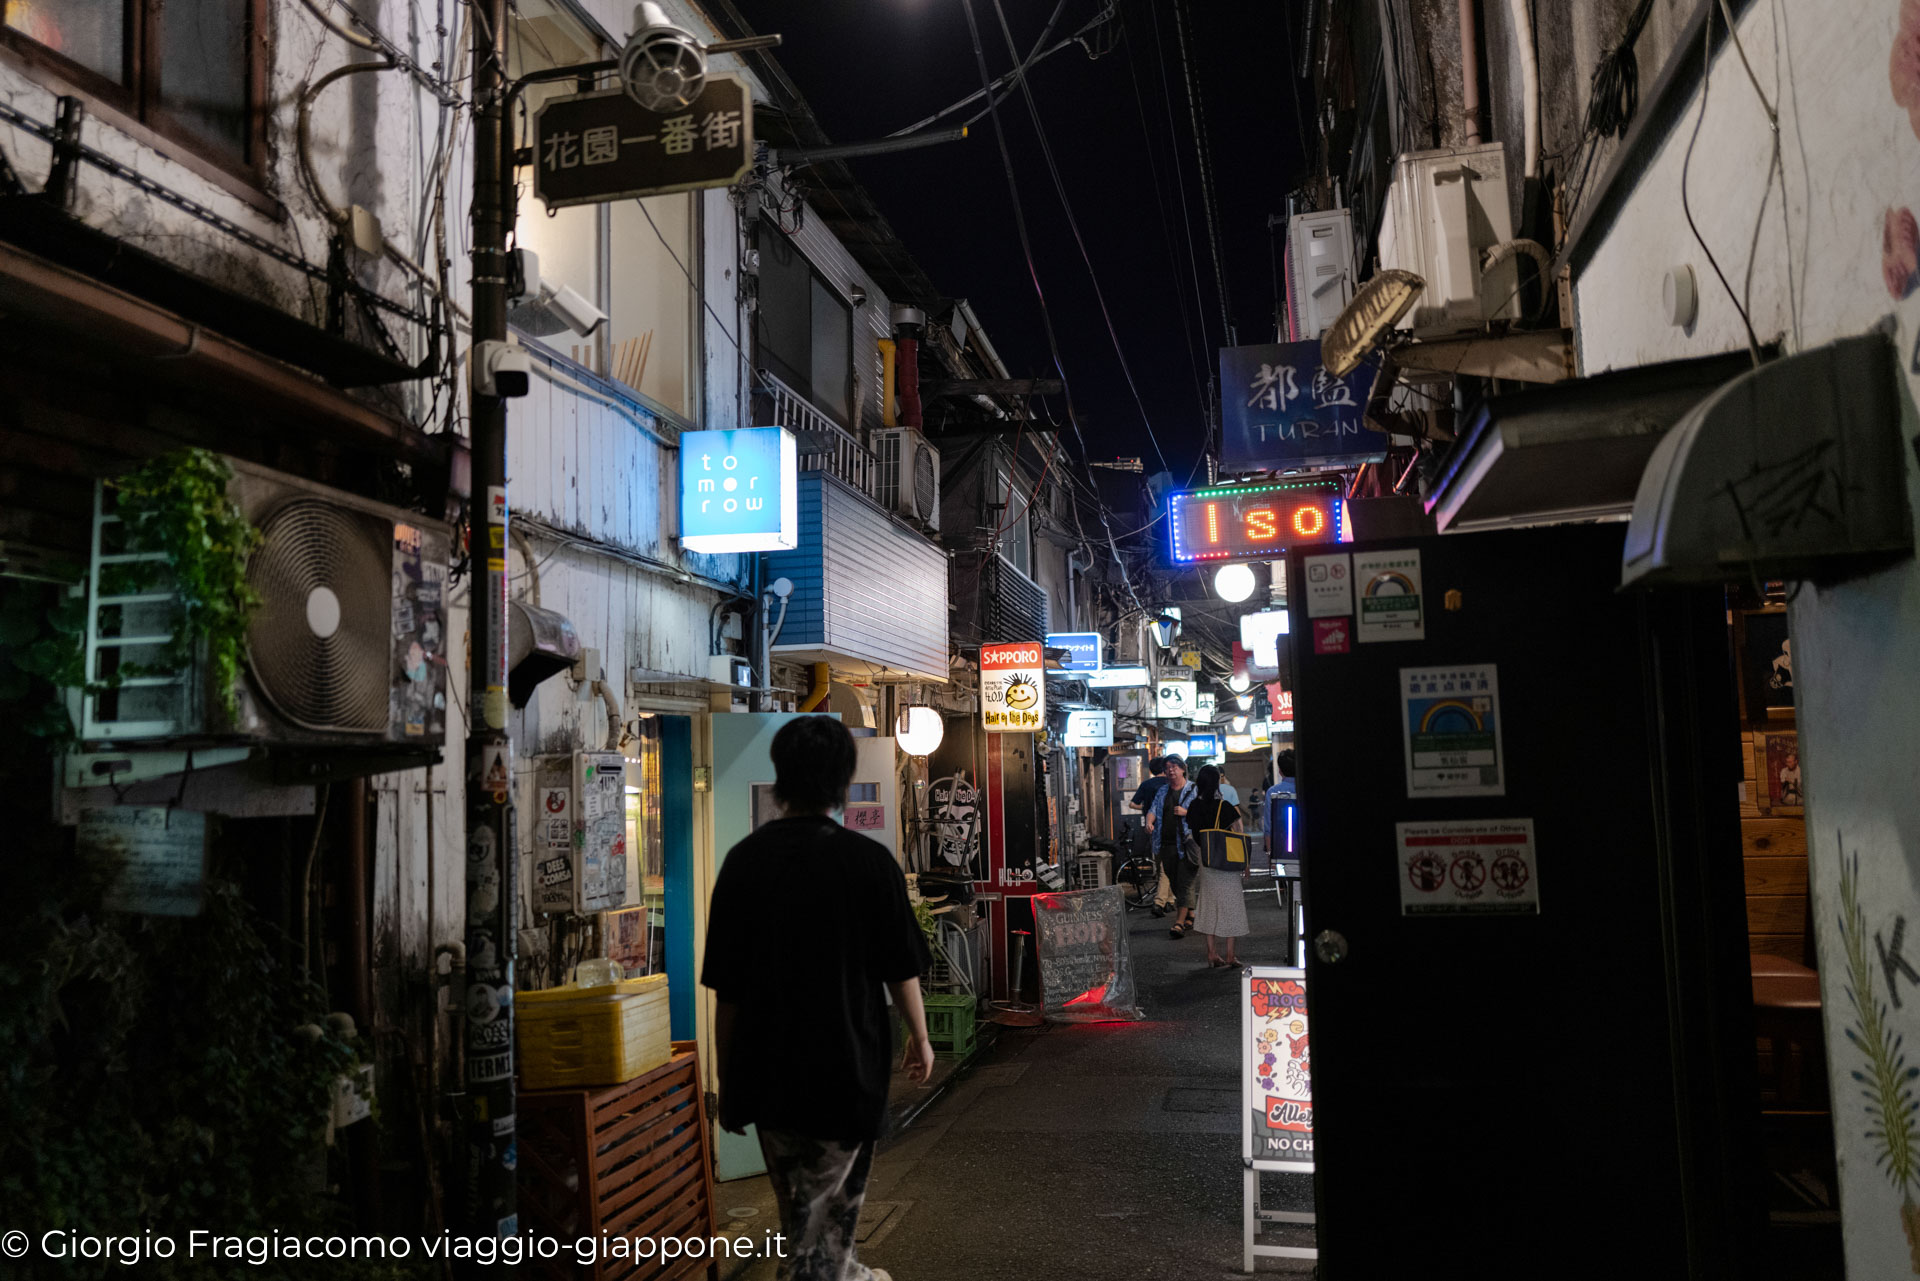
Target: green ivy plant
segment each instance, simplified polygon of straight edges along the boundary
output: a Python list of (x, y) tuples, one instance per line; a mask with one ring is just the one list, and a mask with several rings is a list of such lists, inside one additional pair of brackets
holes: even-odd
[[(108, 483), (116, 499), (116, 511), (125, 523), (128, 548), (164, 553), (167, 578), (181, 601), (170, 639), (157, 668), (177, 672), (192, 662), (197, 646), (205, 645), (209, 674), (225, 714), (237, 715), (236, 688), (245, 652), (247, 628), (261, 600), (245, 577), (248, 559), (262, 537), (226, 492), (233, 473), (222, 457), (201, 448), (165, 454)], [(127, 566), (139, 587), (159, 581), (160, 570), (151, 564)]]

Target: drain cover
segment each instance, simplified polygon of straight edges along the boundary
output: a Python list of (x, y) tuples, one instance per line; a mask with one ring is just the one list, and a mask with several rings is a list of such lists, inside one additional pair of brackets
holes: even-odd
[(863, 1205), (856, 1229), (856, 1243), (868, 1244), (884, 1229), (888, 1227), (907, 1203), (895, 1201), (868, 1201)]
[(1177, 1087), (1168, 1090), (1163, 1105), (1165, 1112), (1236, 1114), (1241, 1104), (1241, 1093), (1238, 1089)]

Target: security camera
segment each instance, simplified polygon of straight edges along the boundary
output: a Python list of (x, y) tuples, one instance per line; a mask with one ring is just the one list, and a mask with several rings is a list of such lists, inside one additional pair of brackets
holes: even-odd
[(585, 337), (608, 319), (607, 315), (566, 284), (555, 288), (549, 285), (542, 285), (540, 303), (560, 318), (579, 336)]
[(857, 285), (850, 290), (850, 299), (854, 307), (862, 306), (868, 301), (868, 296), (865, 290)]
[(688, 108), (704, 89), (707, 72), (707, 52), (692, 33), (671, 22), (659, 4), (646, 0), (634, 10), (634, 32), (622, 54), (620, 70), (622, 84), (627, 95), (646, 110), (658, 112)]
[(486, 395), (504, 399), (522, 397), (529, 393), (532, 367), (531, 359), (523, 348), (509, 342), (488, 340), (476, 344), (472, 356), (473, 390), (476, 395)]

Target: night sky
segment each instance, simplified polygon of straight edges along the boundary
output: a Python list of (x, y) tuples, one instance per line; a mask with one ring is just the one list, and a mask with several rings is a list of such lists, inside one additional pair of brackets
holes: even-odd
[[(1162, 468), (1153, 437), (1179, 481), (1187, 479), (1203, 449), (1207, 381), (1226, 342), (1172, 0), (1120, 0), (1115, 18), (1085, 37), (1092, 49), (1072, 45), (1033, 68), (1030, 84), (1065, 187), (1151, 425), (1151, 438), (1130, 392), (1020, 92), (1005, 98), (998, 109), (1066, 372), (1092, 458), (1141, 455), (1150, 473)], [(1281, 213), (1303, 170), (1282, 4), (1246, 5), (1182, 1), (1211, 162), (1229, 317), (1242, 344), (1273, 340), (1274, 290), (1268, 213)], [(894, 133), (981, 87), (962, 0), (735, 0), (755, 30), (784, 35), (776, 56), (834, 142), (862, 141)], [(969, 300), (1014, 376), (1051, 376), (1053, 369), (1039, 307), (1017, 235), (1005, 171), (989, 116), (963, 141), (847, 163), (939, 289)], [(1022, 57), (1038, 39), (1058, 0), (1000, 0)], [(992, 0), (972, 0), (991, 76), (1013, 66)], [(1103, 0), (1067, 0), (1049, 44), (1080, 29), (1103, 11)], [(986, 105), (984, 98), (932, 127), (959, 124)]]

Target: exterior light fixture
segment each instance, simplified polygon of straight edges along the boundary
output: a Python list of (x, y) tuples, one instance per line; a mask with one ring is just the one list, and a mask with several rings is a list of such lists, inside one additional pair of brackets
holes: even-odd
[(1245, 694), (1251, 686), (1251, 678), (1243, 672), (1238, 672), (1231, 676), (1228, 682), (1229, 688), (1237, 694)]
[(1234, 603), (1242, 602), (1250, 598), (1256, 587), (1255, 574), (1250, 566), (1241, 562), (1233, 562), (1221, 566), (1214, 574), (1214, 589), (1221, 599)]
[[(1236, 698), (1236, 702), (1239, 708), (1243, 711), (1250, 711), (1254, 702), (1254, 696), (1250, 693), (1241, 693)], [(1235, 720), (1244, 720), (1244, 717), (1240, 717)]]
[(1248, 731), (1249, 717), (1244, 715), (1238, 715), (1233, 717), (1231, 722), (1234, 733), (1244, 733)]
[(939, 747), (944, 737), (944, 721), (937, 709), (926, 706), (910, 706), (902, 711), (897, 720), (895, 737), (899, 748), (911, 756), (924, 757)]

